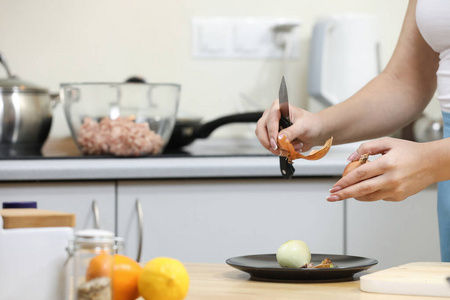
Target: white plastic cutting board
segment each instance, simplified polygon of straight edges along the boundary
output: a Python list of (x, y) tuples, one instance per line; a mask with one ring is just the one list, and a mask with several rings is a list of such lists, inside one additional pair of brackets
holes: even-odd
[(450, 284), (447, 280), (447, 277), (450, 277), (450, 263), (434, 262), (418, 262), (411, 263), (365, 275), (360, 277), (360, 288), (362, 291), (369, 292), (391, 294), (415, 295), (428, 296), (437, 296), (450, 297)]

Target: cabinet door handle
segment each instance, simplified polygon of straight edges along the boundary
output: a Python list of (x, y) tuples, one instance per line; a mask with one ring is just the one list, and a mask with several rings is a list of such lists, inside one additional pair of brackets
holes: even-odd
[(96, 201), (95, 198), (92, 202), (92, 207), (94, 218), (94, 223), (95, 229), (100, 229), (100, 215), (98, 206)]
[(140, 262), (142, 250), (143, 240), (143, 211), (141, 201), (138, 199), (136, 199), (136, 209), (138, 217), (139, 233), (139, 237), (138, 252), (136, 261), (139, 262)]

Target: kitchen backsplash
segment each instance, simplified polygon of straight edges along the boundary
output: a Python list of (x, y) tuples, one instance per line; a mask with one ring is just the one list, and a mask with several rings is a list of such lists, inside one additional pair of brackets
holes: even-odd
[[(18, 1), (0, 0), (0, 11), (4, 12), (0, 20), (0, 49), (7, 59), (12, 72), (24, 79), (48, 88), (53, 92), (57, 92), (61, 82), (108, 82), (123, 81), (131, 75), (141, 75), (149, 82), (174, 82), (182, 85), (180, 114), (198, 116), (206, 121), (232, 113), (265, 109), (277, 97), (279, 84), (282, 73), (283, 59), (243, 58), (202, 59), (192, 57), (192, 19), (196, 17), (225, 17), (290, 18), (301, 20), (300, 39), (298, 58), (289, 60), (285, 74), (292, 103), (299, 106), (316, 110), (321, 108), (310, 101), (307, 92), (307, 75), (309, 43), (313, 26), (318, 17), (337, 13), (357, 12), (377, 15), (381, 21), (381, 62), (384, 67), (393, 51), (399, 34), (408, 1), (374, 0), (325, 0), (321, 1), (299, 0), (262, 1), (258, 0), (179, 0), (165, 1), (149, 0), (127, 1), (123, 0), (77, 1), (26, 0)], [(228, 125), (214, 132), (212, 136), (235, 137), (249, 137), (254, 135), (252, 125)], [(50, 137), (60, 137), (69, 135), (69, 129), (65, 121), (61, 105), (55, 109), (54, 119)], [(0, 69), (0, 76), (5, 75), (4, 71)]]

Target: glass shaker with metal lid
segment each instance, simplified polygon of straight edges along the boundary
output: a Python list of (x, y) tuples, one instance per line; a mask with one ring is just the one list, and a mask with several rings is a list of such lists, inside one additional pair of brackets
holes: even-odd
[(76, 232), (74, 240), (70, 244), (68, 250), (72, 258), (72, 270), (69, 294), (69, 299), (78, 300), (112, 300), (112, 292), (113, 258), (116, 251), (117, 244), (113, 233), (109, 231), (96, 229), (89, 229)]

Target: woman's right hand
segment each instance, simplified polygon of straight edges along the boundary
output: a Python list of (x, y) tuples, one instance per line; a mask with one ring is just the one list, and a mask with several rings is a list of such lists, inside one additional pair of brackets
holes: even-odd
[(317, 115), (296, 107), (290, 105), (289, 109), (290, 115), (291, 126), (280, 131), (279, 130), (279, 122), (281, 115), (279, 108), (279, 102), (277, 98), (271, 106), (271, 107), (265, 110), (262, 116), (258, 121), (255, 133), (261, 144), (275, 155), (281, 155), (277, 145), (277, 139), (278, 139), (285, 135), (297, 151), (308, 151), (313, 147), (322, 144), (325, 140), (322, 141), (320, 137), (321, 129), (321, 120)]

